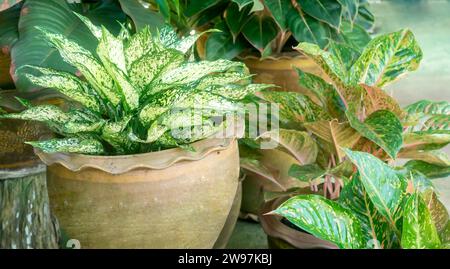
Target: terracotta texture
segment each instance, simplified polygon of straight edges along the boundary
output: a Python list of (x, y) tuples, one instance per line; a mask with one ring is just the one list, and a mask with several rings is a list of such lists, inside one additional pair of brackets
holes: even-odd
[[(38, 152), (42, 160), (48, 165), (47, 177), (51, 209), (58, 219), (62, 229), (69, 239), (78, 240), (81, 248), (213, 248), (222, 230), (226, 230), (226, 226), (234, 226), (241, 200), (234, 201), (239, 189), (239, 159), (237, 143), (235, 139), (208, 139), (192, 144), (196, 149), (196, 153), (188, 153), (180, 149), (176, 149), (133, 156), (100, 157), (69, 154), (61, 154), (55, 155)], [(218, 242), (215, 247), (224, 247), (224, 242)], [(229, 231), (224, 231), (221, 236), (229, 236)], [(230, 214), (232, 207), (237, 211)]]

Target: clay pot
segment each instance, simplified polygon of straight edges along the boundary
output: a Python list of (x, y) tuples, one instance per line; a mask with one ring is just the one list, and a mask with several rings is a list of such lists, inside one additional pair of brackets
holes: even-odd
[(256, 83), (260, 83), (273, 84), (281, 87), (274, 90), (300, 92), (306, 94), (310, 94), (307, 90), (300, 86), (298, 82), (299, 78), (297, 73), (294, 69), (294, 67), (298, 68), (306, 72), (314, 74), (318, 76), (324, 77), (324, 75), (320, 68), (311, 60), (297, 52), (291, 52), (289, 53), (284, 53), (280, 55), (261, 60), (257, 57), (253, 56), (247, 56), (240, 59), (244, 62), (249, 69), (251, 73), (257, 75), (252, 79)]
[(23, 249), (36, 248), (45, 249), (58, 247), (58, 231), (57, 224), (50, 214), (47, 190), (46, 186), (45, 167), (34, 154), (31, 146), (24, 144), (25, 141), (37, 140), (41, 137), (47, 137), (51, 135), (50, 131), (42, 125), (34, 122), (13, 120), (0, 120), (0, 249)]
[[(310, 234), (292, 228), (283, 223), (281, 216), (273, 215), (264, 215), (264, 214), (272, 211), (279, 207), (283, 202), (290, 198), (289, 196), (284, 196), (270, 201), (264, 204), (260, 217), (261, 225), (268, 237), (269, 248), (280, 249), (337, 249), (338, 247), (332, 243), (318, 238)], [(306, 188), (305, 193), (309, 192)]]
[(174, 149), (138, 155), (118, 156), (91, 156), (65, 153), (47, 154), (40, 151), (36, 151), (40, 158), (48, 165), (47, 176), (51, 210), (57, 217), (64, 234), (70, 239), (69, 243), (82, 248), (203, 248), (224, 247), (236, 221), (240, 204), (239, 159), (237, 143), (235, 139), (221, 139), (211, 138), (192, 144), (196, 151), (188, 152), (181, 149)]

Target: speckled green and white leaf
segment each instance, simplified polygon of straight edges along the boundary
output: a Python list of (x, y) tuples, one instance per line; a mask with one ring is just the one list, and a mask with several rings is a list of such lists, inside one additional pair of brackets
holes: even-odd
[(344, 65), (343, 67), (337, 57), (333, 54), (324, 50), (320, 49), (320, 47), (314, 44), (308, 43), (300, 43), (295, 49), (304, 54), (313, 60), (325, 73), (333, 82), (333, 84), (339, 88), (344, 85), (347, 78), (347, 70)]
[(126, 132), (125, 132), (131, 118), (130, 116), (129, 116), (117, 122), (109, 122), (105, 124), (102, 130), (101, 138), (107, 142), (114, 147), (116, 153), (120, 154), (124, 154), (128, 152), (136, 150), (137, 144), (132, 142), (129, 138)]
[(67, 113), (69, 120), (64, 123), (59, 125), (55, 127), (57, 131), (64, 135), (78, 134), (85, 133), (99, 133), (103, 127), (106, 122), (102, 119), (95, 117), (89, 116), (79, 111), (74, 111)]
[(145, 55), (152, 54), (161, 53), (164, 49), (160, 44), (155, 41), (153, 37), (149, 27), (145, 27), (145, 28), (133, 35), (131, 37), (124, 45), (125, 58), (127, 62), (127, 69), (129, 72), (133, 63), (134, 63)]
[(297, 73), (299, 77), (299, 84), (313, 93), (315, 97), (319, 100), (322, 106), (328, 113), (334, 117), (339, 118), (343, 116), (344, 106), (338, 94), (332, 85), (328, 83), (321, 78), (315, 75), (308, 73), (306, 73), (299, 69), (295, 68)]
[(252, 75), (250, 75), (246, 72), (225, 72), (227, 73), (212, 74), (202, 79), (201, 80), (197, 86), (198, 89), (204, 89), (208, 87), (220, 85), (233, 84), (247, 84), (251, 82)]
[(432, 220), (436, 228), (438, 233), (440, 233), (444, 231), (449, 220), (449, 214), (444, 204), (439, 200), (437, 195), (434, 191), (433, 189), (428, 189), (421, 193), (422, 198), (430, 213), (431, 217)]
[(318, 151), (318, 147), (316, 143), (307, 132), (304, 132), (295, 130), (279, 129), (269, 131), (260, 135), (260, 139), (266, 139), (270, 141), (278, 144), (279, 149), (284, 151), (291, 155), (301, 164), (305, 165), (314, 163), (317, 157)]
[(252, 95), (263, 90), (268, 89), (273, 87), (273, 85), (259, 84), (251, 84), (243, 86), (236, 84), (226, 84), (222, 85), (215, 85), (204, 89), (205, 92), (226, 98), (235, 101), (239, 101), (243, 99), (248, 96)]
[(292, 92), (263, 91), (257, 95), (261, 98), (271, 103), (279, 104), (279, 114), (280, 126), (284, 128), (300, 129), (305, 122), (312, 122), (324, 119), (330, 119), (330, 117), (321, 107), (316, 104), (308, 97), (300, 93)]
[(395, 229), (396, 222), (399, 215), (395, 214), (402, 201), (406, 191), (406, 184), (405, 180), (397, 175), (396, 171), (379, 159), (369, 153), (353, 151), (348, 149), (344, 149), (347, 156), (357, 167), (360, 174), (360, 179), (371, 201), (380, 214), (384, 216), (392, 228)]
[(180, 38), (177, 34), (172, 27), (166, 25), (166, 26), (161, 29), (160, 30), (159, 38), (160, 42), (165, 46), (163, 47), (174, 49), (179, 51), (184, 54), (188, 52), (200, 37), (204, 34), (211, 32), (221, 32), (214, 29), (199, 33), (195, 32), (188, 35)]
[(114, 105), (118, 105), (120, 101), (120, 94), (114, 89), (114, 82), (106, 70), (95, 58), (89, 51), (83, 48), (76, 43), (68, 40), (63, 35), (48, 33), (43, 31), (47, 39), (57, 48), (64, 60), (78, 69), (97, 92), (106, 98)]
[(248, 70), (243, 63), (226, 60), (218, 60), (216, 61), (210, 61), (192, 62), (186, 63), (177, 68), (168, 71), (162, 74), (160, 82), (167, 84), (185, 84), (197, 81), (201, 79), (210, 74), (231, 71)]
[(401, 150), (398, 155), (398, 158), (417, 160), (423, 161), (434, 165), (443, 166), (450, 166), (450, 160), (445, 152), (438, 150), (419, 150), (413, 149), (409, 150), (405, 149), (406, 150)]
[(342, 249), (356, 249), (365, 248), (366, 244), (361, 230), (361, 226), (358, 220), (351, 211), (335, 202), (318, 195), (302, 195), (291, 198), (273, 212), (284, 217), (292, 223), (303, 230), (321, 239), (329, 241), (335, 244)]
[(358, 131), (363, 136), (375, 143), (388, 153), (391, 157), (395, 159), (402, 146), (403, 140), (402, 136), (403, 128), (401, 123), (395, 114), (387, 110), (380, 110), (373, 113), (362, 123), (350, 109), (345, 112), (352, 128)]
[(200, 140), (205, 139), (224, 129), (224, 125), (217, 125), (217, 126), (210, 124), (201, 125), (191, 126), (191, 128), (185, 128), (177, 130), (172, 130), (168, 132), (180, 145), (193, 143)]
[(341, 148), (352, 148), (357, 143), (361, 136), (356, 130), (351, 127), (349, 123), (340, 123), (336, 120), (328, 121), (318, 121), (304, 124), (305, 128), (312, 133), (325, 141), (325, 142), (330, 144), (334, 151), (337, 155), (339, 160), (342, 160), (345, 154), (343, 153)]
[(315, 179), (323, 177), (327, 172), (326, 170), (322, 169), (319, 165), (315, 164), (301, 165), (294, 164), (290, 167), (288, 172), (289, 176), (293, 177), (301, 181), (308, 182), (315, 180)]
[(100, 155), (104, 153), (104, 149), (102, 144), (98, 140), (92, 139), (71, 138), (67, 138), (63, 139), (54, 139), (45, 141), (29, 142), (25, 142), (47, 153), (54, 153), (59, 152), (72, 153), (85, 154), (96, 155)]
[(102, 31), (101, 27), (95, 25), (86, 17), (76, 12), (73, 12), (87, 27), (96, 38), (100, 40), (100, 39), (102, 36)]
[(402, 248), (409, 249), (435, 249), (440, 247), (441, 243), (430, 213), (420, 194), (416, 193), (409, 197), (405, 204), (404, 209), (403, 226), (401, 242)]
[(136, 109), (139, 105), (139, 91), (132, 85), (127, 76), (126, 63), (124, 52), (123, 41), (113, 36), (106, 28), (102, 28), (102, 36), (100, 40), (99, 44), (97, 48), (97, 52), (105, 68), (114, 80), (121, 90), (121, 94), (123, 97), (128, 107), (132, 110)]
[(31, 74), (25, 74), (26, 77), (34, 84), (41, 87), (55, 89), (70, 98), (80, 103), (86, 107), (94, 111), (101, 113), (101, 109), (99, 101), (95, 97), (93, 93), (89, 92), (89, 86), (86, 82), (82, 81), (75, 76), (69, 73), (57, 71), (52, 69), (39, 67), (35, 66), (28, 66), (41, 72), (43, 74), (40, 76), (35, 76)]
[(140, 89), (149, 89), (149, 93), (154, 93), (153, 86), (155, 86), (150, 84), (155, 80), (160, 84), (159, 76), (165, 72), (172, 70), (177, 67), (184, 62), (184, 55), (173, 49), (166, 50), (162, 50), (158, 52), (149, 52), (145, 54), (137, 60), (133, 62), (129, 68), (129, 74), (131, 82), (135, 85)]
[(422, 52), (413, 34), (409, 29), (379, 36), (370, 41), (360, 57), (352, 67), (349, 73), (349, 81), (352, 85), (361, 83), (372, 86), (382, 87), (397, 79), (401, 75), (409, 71), (413, 71), (417, 69), (422, 58)]
[(412, 160), (410, 161), (409, 161), (404, 165), (407, 169), (411, 170), (415, 170), (423, 174), (427, 177), (431, 179), (440, 178), (444, 178), (450, 176), (450, 166), (442, 166), (425, 162), (425, 161), (416, 160)]
[(23, 120), (27, 120), (44, 122), (61, 125), (66, 124), (64, 123), (70, 120), (69, 115), (64, 112), (56, 106), (50, 105), (41, 105), (43, 106), (38, 106), (30, 108), (20, 113), (12, 113), (1, 115), (1, 118), (18, 119)]
[(398, 240), (395, 238), (395, 234), (382, 214), (380, 214), (374, 206), (362, 184), (359, 174), (356, 174), (353, 178), (342, 190), (338, 202), (352, 211), (361, 223), (362, 231), (366, 244), (365, 248), (387, 249), (391, 248), (394, 244), (399, 244)]

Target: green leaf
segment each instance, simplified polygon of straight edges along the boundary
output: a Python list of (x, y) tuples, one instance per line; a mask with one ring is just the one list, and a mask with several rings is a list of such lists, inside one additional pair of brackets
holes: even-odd
[(220, 22), (215, 28), (220, 30), (223, 32), (215, 32), (209, 35), (206, 44), (206, 54), (205, 56), (207, 60), (229, 59), (233, 59), (243, 52), (246, 47), (246, 43), (244, 39), (239, 36), (235, 41), (232, 34), (228, 30), (224, 23)]
[(402, 146), (402, 136), (403, 128), (400, 121), (394, 113), (386, 110), (380, 110), (373, 113), (362, 123), (350, 109), (345, 112), (352, 128), (358, 131), (363, 136), (375, 143), (388, 153), (391, 157), (395, 159)]
[(449, 220), (449, 214), (444, 204), (439, 200), (437, 195), (433, 189), (427, 189), (421, 194), (423, 201), (427, 207), (434, 225), (435, 225), (437, 232), (440, 233), (444, 231)]
[(410, 150), (403, 150), (399, 152), (398, 157), (399, 158), (417, 160), (423, 161), (434, 165), (443, 166), (450, 166), (450, 161), (446, 153), (442, 151), (436, 150), (420, 150), (412, 149)]
[(436, 178), (444, 178), (449, 176), (450, 174), (450, 166), (442, 166), (433, 164), (418, 160), (411, 160), (406, 163), (404, 166), (410, 170), (414, 170), (418, 171), (423, 174), (429, 178), (433, 179)]
[(79, 79), (75, 76), (66, 72), (62, 72), (47, 68), (43, 68), (32, 66), (25, 66), (37, 70), (43, 75), (37, 76), (30, 74), (25, 74), (25, 76), (35, 85), (46, 88), (50, 88), (55, 89), (75, 101), (79, 102), (86, 107), (96, 112), (102, 113), (101, 105), (95, 97), (95, 93), (90, 89), (89, 84)]
[(350, 72), (349, 83), (356, 84), (362, 83), (371, 86), (381, 87), (388, 84), (404, 73), (409, 71), (413, 71), (417, 69), (422, 58), (422, 52), (411, 31), (407, 30), (401, 30), (401, 31), (379, 36), (373, 39), (366, 47), (361, 56), (351, 68)]
[[(5, 10), (0, 11), (0, 53), (0, 89), (11, 89), (15, 88), (13, 80), (9, 72), (10, 71), (11, 63), (10, 52), (12, 47), (17, 41), (19, 37), (18, 34), (18, 26), (22, 4), (21, 3), (9, 8)], [(7, 3), (2, 5), (8, 5)], [(0, 7), (2, 6), (0, 3)]]
[(260, 138), (269, 140), (278, 144), (280, 149), (286, 152), (291, 155), (301, 164), (310, 164), (314, 163), (317, 157), (318, 152), (318, 148), (315, 142), (308, 133), (294, 130), (279, 129), (275, 130), (269, 131), (260, 135)]
[(438, 101), (422, 100), (407, 106), (405, 109), (408, 114), (418, 114), (420, 113), (432, 115), (440, 114), (449, 115), (450, 113), (450, 103), (447, 101)]
[(138, 31), (143, 29), (150, 26), (153, 32), (158, 28), (161, 28), (164, 24), (164, 18), (161, 13), (156, 12), (150, 9), (143, 6), (140, 1), (118, 0), (123, 10), (133, 21), (135, 26)]
[(33, 142), (25, 142), (47, 153), (52, 153), (61, 152), (72, 153), (85, 154), (96, 155), (104, 153), (104, 149), (102, 144), (97, 140), (93, 139), (71, 138), (64, 139), (54, 139), (45, 141)]
[(97, 53), (99, 56), (103, 65), (107, 71), (114, 80), (116, 84), (120, 89), (123, 97), (126, 103), (128, 108), (132, 110), (136, 109), (139, 105), (139, 91), (135, 89), (134, 85), (132, 85), (128, 77), (126, 67), (126, 63), (124, 51), (124, 46), (122, 40), (116, 38), (106, 29), (102, 27), (102, 38), (101, 38), (97, 49)]
[(273, 41), (276, 37), (278, 33), (277, 26), (274, 20), (270, 17), (265, 17), (253, 15), (245, 25), (242, 30), (244, 37), (256, 48), (262, 53), (269, 43)]
[(238, 5), (236, 4), (232, 4), (226, 9), (225, 14), (225, 18), (224, 18), (229, 30), (233, 36), (233, 42), (235, 42), (238, 36), (241, 32), (246, 23), (248, 22), (251, 17), (250, 15), (249, 17), (250, 6), (245, 7), (243, 10), (240, 10)]
[(188, 5), (186, 10), (185, 11), (185, 15), (189, 17), (191, 17), (200, 13), (214, 6), (221, 1), (219, 0), (203, 0), (201, 1), (193, 1)]
[(331, 31), (329, 27), (324, 23), (318, 21), (310, 16), (295, 8), (291, 8), (288, 12), (287, 19), (288, 26), (294, 38), (299, 42), (307, 42), (315, 44), (323, 48), (327, 46), (331, 37)]
[(410, 150), (414, 149), (421, 150), (431, 150), (440, 149), (444, 147), (450, 143), (450, 131), (441, 131), (439, 130), (435, 131), (431, 131), (417, 132), (407, 133), (403, 135), (403, 142), (404, 140), (403, 150)]
[(279, 108), (279, 115), (280, 125), (284, 128), (300, 129), (300, 128), (304, 122), (312, 122), (323, 119), (328, 119), (329, 117), (320, 106), (316, 105), (310, 98), (300, 93), (292, 92), (263, 91), (257, 95), (268, 102), (278, 104)]
[(290, 177), (294, 177), (300, 180), (300, 181), (309, 182), (322, 177), (325, 175), (327, 171), (323, 169), (319, 166), (317, 164), (301, 165), (293, 164), (290, 168), (288, 172)]
[(359, 4), (359, 0), (337, 0), (340, 4), (342, 6), (343, 12), (344, 14), (351, 23), (352, 26), (354, 21), (355, 21), (358, 14)]
[(288, 26), (287, 23), (287, 15), (289, 10), (292, 9), (292, 5), (289, 1), (277, 0), (265, 0), (264, 3), (267, 8), (268, 9), (278, 25), (282, 31), (286, 31)]
[(323, 140), (330, 145), (333, 150), (333, 153), (337, 155), (339, 160), (342, 160), (345, 154), (342, 152), (342, 148), (352, 148), (358, 141), (362, 136), (352, 128), (350, 126), (348, 123), (340, 123), (336, 120), (331, 121), (320, 121), (309, 123), (307, 123), (304, 125), (306, 129)]
[(341, 118), (344, 112), (344, 108), (341, 100), (339, 96), (333, 86), (325, 81), (321, 78), (312, 74), (306, 73), (301, 70), (297, 68), (294, 68), (299, 76), (299, 84), (313, 93), (313, 94), (320, 102), (322, 107), (332, 116), (336, 118)]
[(321, 239), (329, 241), (344, 249), (359, 249), (365, 247), (364, 238), (361, 231), (361, 227), (359, 221), (355, 218), (353, 213), (349, 210), (335, 202), (318, 195), (301, 195), (290, 199), (284, 203), (277, 209), (273, 213), (280, 215), (284, 217), (297, 226), (307, 232)]
[(63, 124), (70, 119), (68, 115), (59, 108), (55, 106), (51, 105), (44, 105), (40, 106), (33, 107), (22, 112), (21, 113), (1, 115), (1, 118), (15, 119), (26, 120), (46, 122), (57, 124)]
[(297, 3), (301, 6), (302, 11), (315, 18), (326, 23), (331, 26), (338, 30), (340, 26), (341, 20), (342, 8), (340, 4), (336, 1), (332, 0), (318, 0), (314, 1), (304, 0), (297, 0)]
[[(54, 0), (43, 1), (37, 0), (28, 0), (24, 2), (23, 10), (28, 11), (21, 16), (19, 24), (19, 40), (14, 46), (11, 51), (11, 57), (14, 63), (14, 69), (12, 73), (23, 66), (28, 65), (51, 68), (60, 71), (75, 73), (76, 69), (63, 61), (58, 53), (48, 42), (42, 35), (41, 31), (36, 28), (45, 29), (46, 32), (62, 35), (67, 39), (75, 42), (88, 51), (94, 51), (97, 45), (97, 40), (86, 27), (82, 21), (72, 12), (75, 11), (88, 17), (96, 24), (100, 23), (115, 33), (120, 30), (120, 24), (117, 22), (124, 22), (126, 18), (119, 5), (113, 1), (105, 1), (87, 8), (80, 3), (68, 5), (66, 1)], [(18, 74), (16, 84), (17, 88), (21, 90), (28, 91), (32, 90), (36, 87), (30, 83), (29, 80)], [(79, 61), (84, 61), (81, 57)]]
[(365, 189), (362, 184), (361, 179), (359, 174), (356, 174), (350, 182), (351, 183), (345, 185), (339, 197), (339, 203), (352, 211), (360, 222), (367, 248), (377, 248), (387, 249), (392, 248), (394, 244), (398, 244), (395, 234), (382, 214), (380, 214), (371, 201)]
[(407, 200), (404, 207), (403, 228), (401, 242), (402, 247), (406, 249), (432, 249), (439, 248), (441, 243), (435, 226), (434, 225), (429, 211), (421, 196), (417, 193), (410, 196)]
[(397, 175), (396, 171), (380, 160), (369, 153), (360, 152), (344, 149), (344, 150), (348, 157), (357, 167), (360, 175), (360, 179), (368, 196), (380, 214), (384, 216), (392, 228), (396, 229), (396, 223), (399, 217), (396, 213), (400, 206), (406, 190), (406, 182)]

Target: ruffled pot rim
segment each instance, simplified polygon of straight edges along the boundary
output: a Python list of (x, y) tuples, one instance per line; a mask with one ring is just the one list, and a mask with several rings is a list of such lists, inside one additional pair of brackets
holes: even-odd
[(180, 148), (176, 148), (148, 153), (116, 156), (97, 156), (80, 154), (66, 153), (46, 153), (41, 150), (35, 148), (36, 155), (48, 166), (58, 164), (73, 172), (78, 172), (87, 169), (95, 169), (112, 174), (123, 174), (138, 169), (163, 170), (182, 162), (192, 162), (202, 160), (212, 153), (226, 150), (236, 142), (236, 137), (230, 138), (208, 138), (191, 144), (195, 151), (188, 151)]

